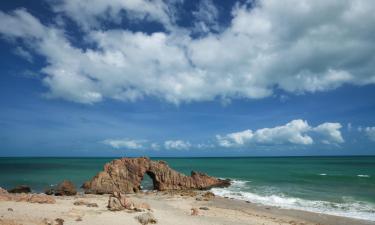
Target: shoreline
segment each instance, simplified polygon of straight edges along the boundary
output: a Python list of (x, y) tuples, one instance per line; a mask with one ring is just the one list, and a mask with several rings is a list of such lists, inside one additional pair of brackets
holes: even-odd
[[(193, 224), (203, 225), (216, 224), (243, 224), (260, 225), (264, 224), (277, 225), (351, 225), (355, 224), (362, 225), (375, 225), (375, 221), (362, 220), (345, 217), (292, 209), (285, 209), (277, 207), (251, 203), (241, 200), (232, 199), (216, 196), (211, 199), (197, 200), (199, 196), (206, 192), (198, 191), (180, 192), (176, 191), (172, 192), (155, 192), (151, 191), (125, 195), (132, 201), (145, 203), (150, 206), (151, 212), (155, 217), (159, 224), (173, 225), (178, 224), (184, 225)], [(44, 225), (47, 220), (52, 221), (58, 218), (63, 219), (65, 224), (77, 224), (88, 225), (111, 224), (115, 225), (119, 224), (140, 224), (135, 217), (145, 212), (127, 211), (109, 211), (107, 207), (109, 195), (96, 195), (79, 193), (77, 196), (53, 196), (57, 203), (51, 204), (42, 204), (25, 202), (5, 201), (0, 201), (0, 224), (5, 225), (12, 225), (29, 224)], [(86, 201), (92, 203), (96, 203), (99, 207), (87, 207), (83, 205), (78, 206), (73, 203), (77, 201)], [(193, 208), (197, 209), (198, 215), (192, 217), (191, 210)]]
[(375, 221), (354, 218), (323, 213), (314, 212), (305, 210), (284, 208), (276, 206), (266, 205), (267, 204), (254, 203), (236, 199), (217, 196), (213, 201), (215, 202), (216, 206), (232, 208), (238, 210), (254, 210), (263, 213), (272, 215), (276, 217), (280, 217), (285, 216), (293, 218), (302, 220), (306, 220), (309, 222), (319, 224), (346, 224), (351, 225), (356, 224), (360, 225), (375, 224)]

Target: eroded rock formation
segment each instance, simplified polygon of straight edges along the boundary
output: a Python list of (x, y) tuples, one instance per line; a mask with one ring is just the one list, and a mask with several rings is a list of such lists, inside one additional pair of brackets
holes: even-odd
[(202, 173), (192, 171), (190, 176), (186, 176), (172, 169), (163, 161), (153, 161), (146, 157), (142, 157), (138, 158), (124, 158), (111, 161), (104, 166), (104, 171), (100, 172), (91, 180), (84, 183), (82, 187), (85, 191), (85, 193), (102, 194), (108, 194), (116, 192), (127, 193), (139, 192), (141, 182), (146, 173), (149, 175), (153, 181), (154, 189), (161, 191), (168, 190), (178, 190), (197, 189), (202, 190), (214, 187), (225, 187), (230, 185), (229, 180), (224, 180), (212, 177)]
[(49, 195), (64, 196), (72, 196), (77, 194), (77, 191), (75, 186), (74, 183), (68, 180), (64, 180), (64, 181), (59, 184), (58, 184), (56, 188), (51, 188), (46, 190), (45, 193), (45, 194)]

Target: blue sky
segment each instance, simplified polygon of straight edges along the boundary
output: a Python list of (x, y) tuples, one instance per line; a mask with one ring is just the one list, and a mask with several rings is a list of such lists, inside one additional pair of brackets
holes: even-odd
[(375, 3), (366, 0), (344, 1), (276, 1), (272, 0), (250, 1), (185, 1), (181, 0), (155, 1), (138, 0), (126, 1), (115, 0), (107, 1), (96, 0), (75, 2), (66, 0), (22, 1), (0, 1), (0, 156), (134, 156), (139, 155), (162, 156), (245, 156), (328, 155), (371, 155), (375, 153), (375, 15)]

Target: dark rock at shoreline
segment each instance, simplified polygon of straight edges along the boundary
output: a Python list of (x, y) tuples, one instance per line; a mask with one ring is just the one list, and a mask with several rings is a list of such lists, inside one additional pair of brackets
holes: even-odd
[(0, 186), (0, 201), (7, 201), (26, 202), (34, 203), (47, 204), (53, 204), (55, 203), (55, 199), (53, 197), (42, 194), (21, 193), (8, 193), (4, 188), (3, 190)]
[(64, 180), (64, 181), (59, 184), (58, 184), (56, 188), (51, 188), (46, 190), (45, 193), (45, 194), (49, 195), (64, 196), (72, 196), (77, 194), (77, 191), (75, 186), (72, 182), (68, 180)]
[(0, 188), (0, 194), (8, 194), (8, 191), (4, 189), (1, 187)]
[(29, 193), (31, 192), (31, 188), (29, 186), (23, 185), (18, 185), (20, 186), (16, 186), (16, 187), (7, 191), (10, 193)]
[(146, 157), (141, 157), (139, 158), (124, 158), (111, 161), (104, 166), (104, 171), (100, 172), (93, 178), (89, 181), (85, 182), (82, 186), (86, 193), (99, 194), (110, 194), (115, 192), (128, 193), (133, 193), (137, 192), (141, 189), (140, 185), (145, 174), (149, 175), (153, 181), (154, 189), (159, 191), (170, 190), (188, 190), (190, 189), (205, 190), (215, 187), (226, 187), (230, 185), (230, 181), (216, 178), (203, 173), (192, 171), (191, 176), (187, 176), (172, 169), (163, 161), (153, 161)]

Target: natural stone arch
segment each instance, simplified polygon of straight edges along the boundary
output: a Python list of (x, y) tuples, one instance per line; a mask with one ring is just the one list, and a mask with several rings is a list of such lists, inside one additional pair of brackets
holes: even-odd
[(202, 173), (192, 171), (191, 176), (187, 176), (172, 169), (163, 161), (153, 161), (146, 157), (141, 157), (139, 158), (123, 158), (107, 163), (104, 167), (104, 171), (99, 173), (89, 181), (85, 182), (82, 187), (83, 187), (86, 193), (92, 193), (101, 194), (117, 192), (128, 193), (138, 192), (140, 189), (141, 182), (146, 173), (149, 175), (153, 181), (154, 189), (159, 191), (168, 190), (200, 189), (208, 189), (212, 187), (223, 187), (231, 185), (229, 181), (215, 178)]
[[(150, 170), (147, 170), (144, 174), (142, 179), (141, 182), (146, 178), (144, 177), (149, 177), (151, 179), (152, 183), (152, 189), (154, 190), (158, 190), (160, 185), (160, 182), (157, 181), (156, 176), (154, 172)], [(141, 188), (142, 184), (141, 186), (142, 182), (139, 189), (141, 190), (144, 188)]]

